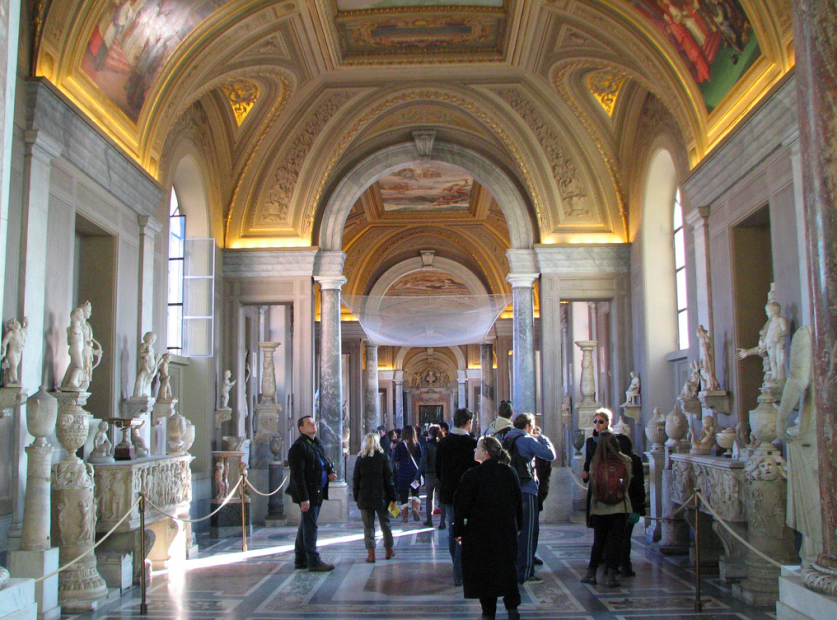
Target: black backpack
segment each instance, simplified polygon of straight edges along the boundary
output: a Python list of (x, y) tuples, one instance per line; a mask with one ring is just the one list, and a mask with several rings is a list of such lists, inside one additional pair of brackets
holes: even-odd
[(507, 437), (502, 441), (503, 446), (509, 453), (511, 457), (511, 467), (516, 470), (520, 483), (522, 484), (535, 478), (534, 465), (534, 459), (527, 460), (520, 456), (519, 452), (516, 446), (517, 440), (525, 435), (518, 435), (510, 439)]

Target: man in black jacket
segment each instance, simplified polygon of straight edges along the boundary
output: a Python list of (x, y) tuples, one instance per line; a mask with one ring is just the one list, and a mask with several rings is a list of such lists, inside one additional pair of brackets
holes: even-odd
[[(444, 505), (446, 519), (449, 530), (449, 549), (453, 563), (453, 573), (454, 585), (458, 586), (462, 584), (461, 549), (453, 534), (452, 529), (454, 518), (453, 499), (463, 473), (478, 464), (474, 459), (474, 451), (478, 442), (470, 434), (474, 414), (467, 409), (458, 409), (454, 414), (454, 427), (449, 434), (440, 441), (437, 448), (435, 468), (437, 478), (440, 482), (440, 503)], [(444, 521), (439, 527), (444, 530), (446, 526)]]
[(295, 543), (295, 569), (306, 568), (310, 571), (323, 572), (334, 570), (335, 566), (322, 561), (317, 550), (317, 520), (322, 501), (328, 498), (328, 483), (336, 479), (333, 466), (325, 455), (322, 445), (316, 437), (317, 427), (312, 416), (304, 416), (298, 420), (298, 427), (301, 434), (288, 451), (288, 459), (290, 470), (290, 484), (288, 490), (293, 502), (300, 505), (301, 519)]

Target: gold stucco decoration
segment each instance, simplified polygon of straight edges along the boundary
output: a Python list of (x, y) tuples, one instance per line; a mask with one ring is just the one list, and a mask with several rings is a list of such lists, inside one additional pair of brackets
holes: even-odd
[(240, 81), (229, 82), (221, 86), (229, 102), (238, 126), (242, 124), (259, 97), (260, 91), (258, 84), (248, 80), (238, 80)]
[(587, 85), (591, 93), (603, 108), (608, 115), (612, 117), (615, 109), (619, 94), (624, 85), (626, 80), (625, 76), (611, 71), (602, 70), (589, 73), (587, 77)]

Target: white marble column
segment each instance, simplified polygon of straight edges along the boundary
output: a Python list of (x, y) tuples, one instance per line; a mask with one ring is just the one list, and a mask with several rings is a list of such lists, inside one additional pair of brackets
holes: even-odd
[(404, 410), (404, 397), (403, 399), (404, 392), (403, 388), (404, 378), (404, 371), (402, 370), (394, 371), (395, 395), (394, 428), (395, 427), (403, 428)]
[(335, 466), (338, 481), (345, 481), (345, 470), (342, 452), (342, 387), (341, 326), (340, 321), (341, 307), (340, 294), (342, 286), (346, 281), (346, 277), (341, 276), (315, 276), (315, 280), (320, 284), (321, 290), (320, 372), (320, 410), (321, 424), (325, 423), (331, 431), (330, 435), (321, 431), (320, 438), (323, 442), (326, 454)]
[(507, 280), (511, 283), (513, 296), (513, 406), (516, 413), (528, 412), (532, 413), (536, 412), (534, 325), (534, 300), (533, 283), (538, 277), (538, 273), (516, 273), (507, 275)]
[[(153, 319), (154, 311), (154, 276), (155, 238), (162, 228), (161, 224), (154, 218), (149, 216), (138, 216), (140, 230), (139, 239), (140, 249), (139, 272), (139, 299), (138, 342), (142, 342), (142, 337), (146, 332), (153, 331), (154, 327)], [(162, 349), (165, 349), (165, 342)]]
[(696, 280), (698, 324), (703, 325), (709, 332), (711, 337), (714, 333), (713, 322), (710, 249), (709, 222), (710, 206), (705, 206), (697, 208), (685, 215), (686, 222), (691, 226), (693, 235), (695, 256), (695, 274)]
[(493, 343), (482, 343), (480, 347), (481, 371), (481, 395), (480, 399), (479, 432), (482, 433), (489, 427), (496, 414), (495, 398), (494, 397), (495, 387), (493, 361)]
[(381, 417), (379, 396), (378, 393), (378, 346), (367, 342), (365, 345), (365, 359), (366, 363), (364, 375), (364, 434), (374, 432), (380, 424)]
[(457, 377), (458, 390), (457, 397), (457, 408), (465, 408), (467, 400), (466, 392), (467, 376), (467, 370), (457, 370)]

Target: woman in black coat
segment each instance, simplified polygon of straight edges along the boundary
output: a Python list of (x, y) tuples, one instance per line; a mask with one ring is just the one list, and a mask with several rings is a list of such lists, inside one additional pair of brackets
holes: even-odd
[(396, 495), (390, 462), (380, 445), (378, 433), (369, 433), (363, 439), (362, 447), (355, 465), (353, 477), (353, 495), (362, 517), (364, 529), (364, 540), (368, 553), (367, 562), (375, 563), (375, 515), (377, 514), (383, 535), (386, 552), (385, 559), (391, 559), (395, 554), (388, 509), (389, 504), (396, 501)]
[(481, 604), (483, 620), (494, 620), (496, 613), (497, 597), (502, 596), (510, 620), (519, 619), (518, 607), (521, 600), (517, 580), (517, 554), (518, 534), (522, 525), (522, 497), (517, 473), (509, 466), (510, 458), (497, 439), (488, 436), (480, 438), (475, 451), (475, 459), (481, 465), (464, 472), (454, 498), (454, 535), (461, 544), (464, 594), (465, 598), (478, 598)]

